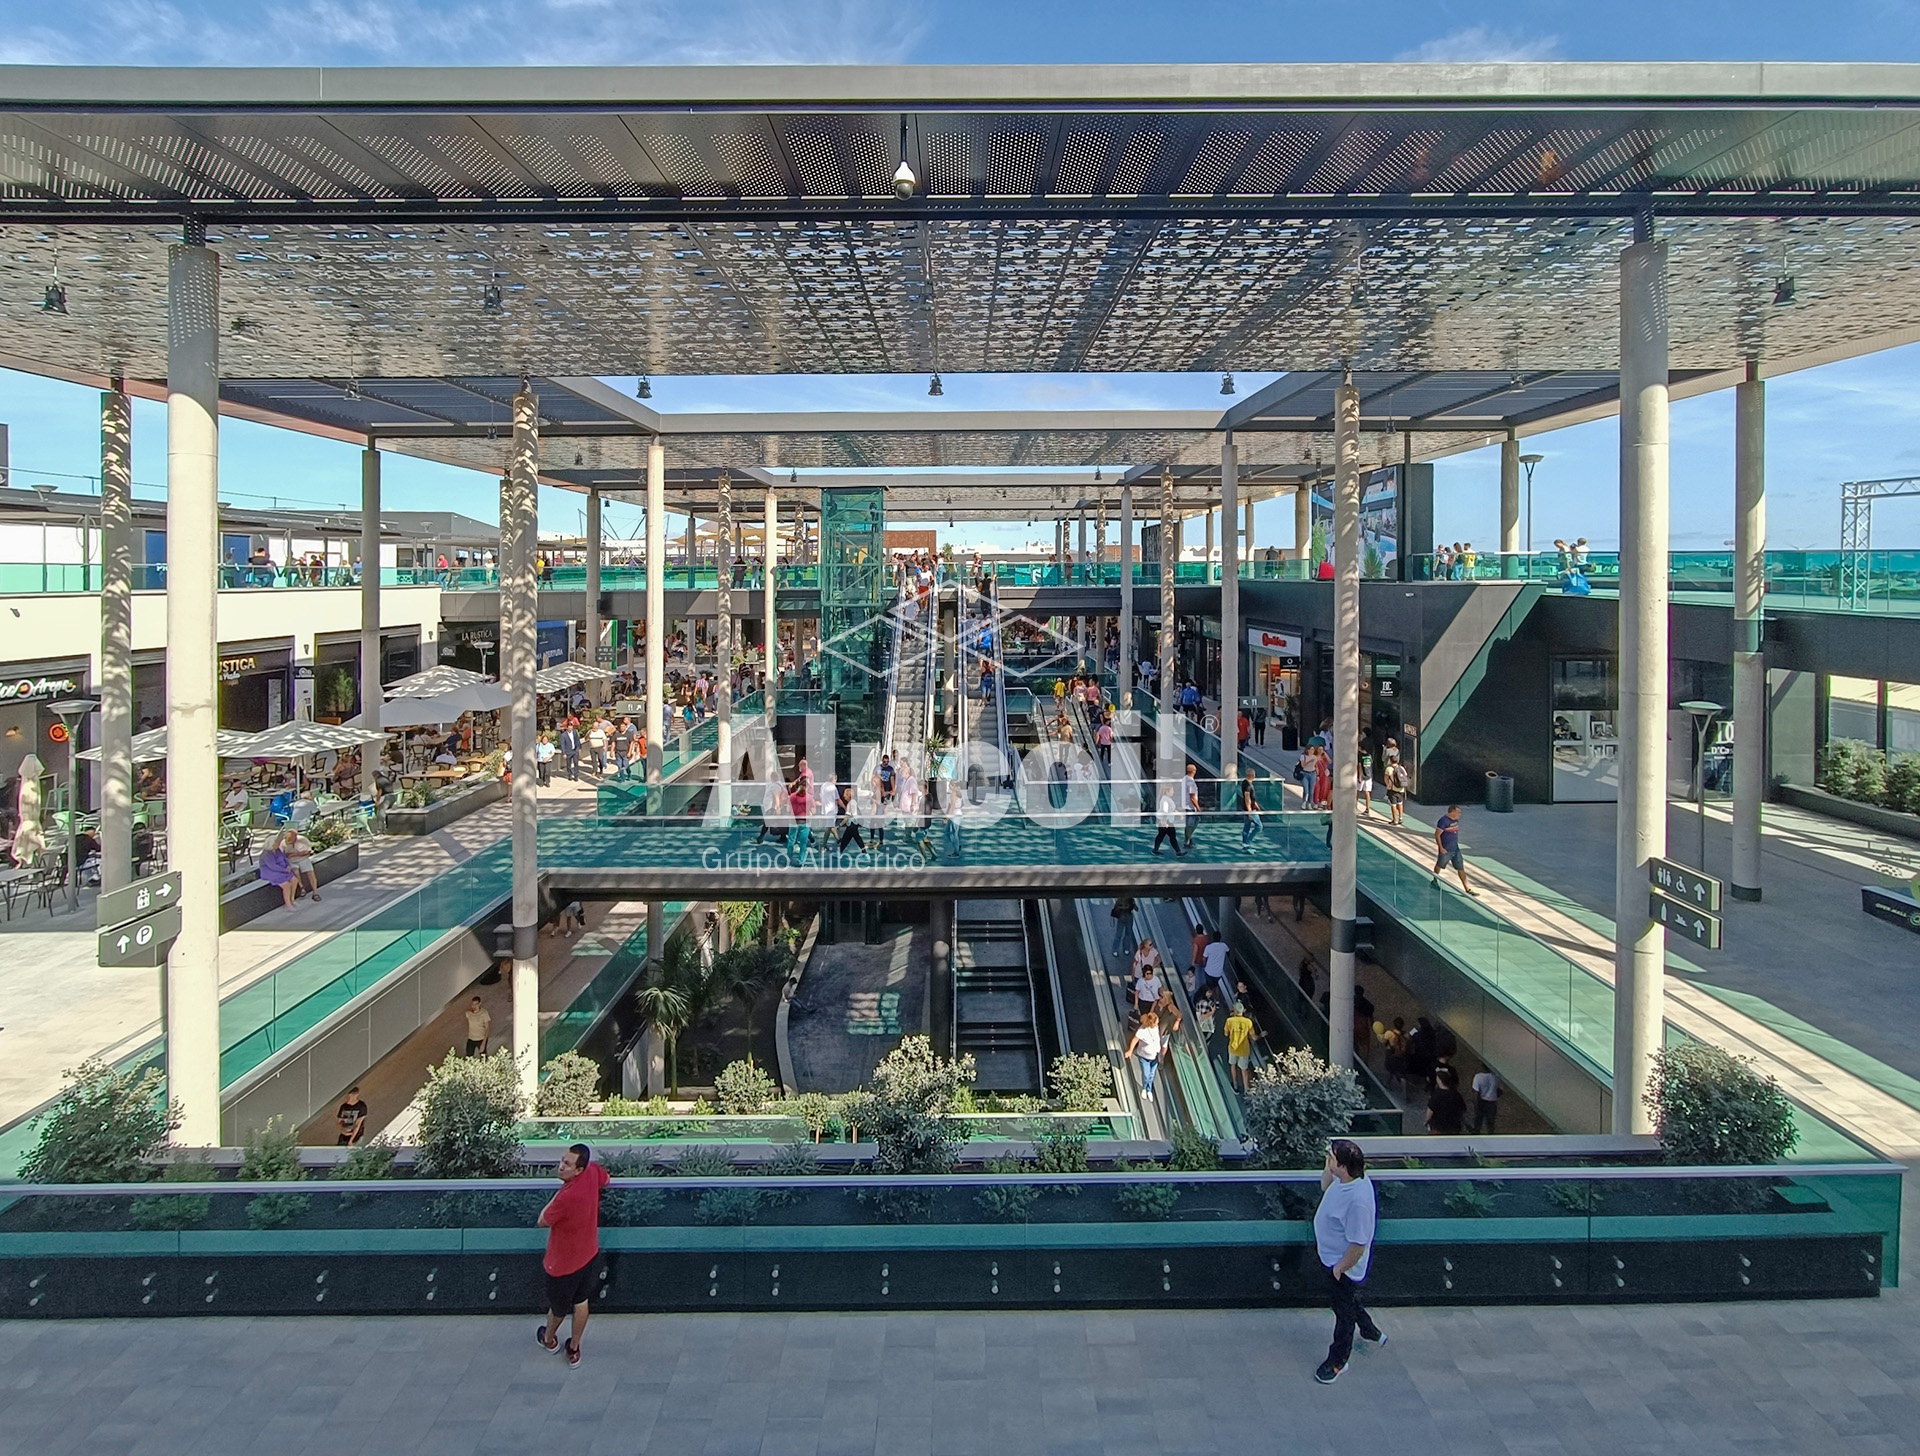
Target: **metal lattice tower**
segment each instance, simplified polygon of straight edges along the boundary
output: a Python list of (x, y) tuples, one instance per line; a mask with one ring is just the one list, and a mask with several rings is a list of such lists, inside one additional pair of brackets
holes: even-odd
[(1862, 609), (1867, 605), (1870, 595), (1871, 571), (1870, 567), (1872, 508), (1874, 500), (1920, 495), (1920, 475), (1841, 483), (1841, 549), (1838, 594), (1840, 600), (1850, 610)]

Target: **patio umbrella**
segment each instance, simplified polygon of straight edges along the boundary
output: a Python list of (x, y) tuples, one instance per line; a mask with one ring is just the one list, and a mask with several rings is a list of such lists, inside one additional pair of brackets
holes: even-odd
[(488, 680), (429, 696), (406, 697), (389, 700), (380, 710), (382, 729), (391, 729), (453, 722), (464, 713), (489, 711), (507, 706), (513, 700), (510, 692)]
[(338, 725), (296, 719), (290, 720), (253, 737), (246, 750), (246, 756), (257, 759), (288, 759), (358, 747), (368, 743), (385, 741), (385, 733), (361, 727)]
[[(132, 763), (163, 761), (167, 754), (167, 728), (163, 726), (135, 735), (132, 740)], [(258, 735), (223, 729), (216, 731), (216, 754), (222, 758), (252, 757), (251, 746)], [(102, 748), (96, 747), (76, 754), (79, 761), (99, 762), (104, 754)]]
[(535, 693), (547, 693), (568, 690), (592, 680), (605, 679), (612, 677), (612, 672), (578, 662), (564, 662), (554, 664), (537, 672), (534, 679)]
[(36, 754), (29, 752), (19, 765), (19, 784), (17, 804), (18, 822), (11, 848), (12, 857), (16, 865), (25, 866), (46, 848), (46, 842), (40, 819), (43, 805), (40, 779), (46, 767)]
[(387, 685), (382, 691), (389, 698), (420, 698), (431, 697), (459, 688), (492, 683), (492, 679), (482, 674), (448, 665), (439, 665)]

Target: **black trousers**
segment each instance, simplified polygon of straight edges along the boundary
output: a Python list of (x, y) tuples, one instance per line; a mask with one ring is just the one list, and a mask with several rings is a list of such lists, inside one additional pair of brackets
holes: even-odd
[(1153, 843), (1152, 852), (1157, 855), (1163, 840), (1172, 845), (1177, 855), (1183, 852), (1177, 831), (1168, 827), (1161, 827), (1157, 830)]
[(1379, 1332), (1370, 1315), (1362, 1305), (1359, 1285), (1344, 1275), (1337, 1276), (1329, 1268), (1326, 1272), (1328, 1297), (1335, 1319), (1334, 1331), (1327, 1358), (1328, 1362), (1337, 1369), (1343, 1368), (1351, 1356), (1356, 1327), (1362, 1336), (1369, 1339), (1379, 1339)]

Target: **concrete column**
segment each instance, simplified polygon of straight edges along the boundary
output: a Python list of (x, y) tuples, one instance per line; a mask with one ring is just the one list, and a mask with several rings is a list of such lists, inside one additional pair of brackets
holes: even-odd
[(133, 692), (131, 673), (132, 628), (131, 421), (129, 397), (116, 388), (101, 394), (102, 568), (100, 673), (102, 784), (100, 795), (101, 889), (103, 893), (123, 888), (131, 882)]
[(1501, 576), (1510, 579), (1520, 575), (1520, 474), (1519, 445), (1516, 432), (1509, 428), (1500, 448), (1500, 499), (1499, 508)]
[(765, 492), (764, 517), (763, 629), (765, 644), (766, 684), (764, 692), (764, 709), (770, 728), (777, 715), (776, 699), (779, 671), (776, 576), (778, 567), (778, 492), (770, 485)]
[(204, 229), (189, 223), (186, 242), (169, 248), (167, 588), (168, 816), (169, 868), (181, 874), (181, 931), (168, 956), (164, 1000), (168, 1097), (180, 1103), (183, 1116), (174, 1141), (187, 1148), (219, 1145), (221, 1138), (219, 1055), (219, 778), (215, 742), (217, 723), (219, 256), (204, 245)]
[(1205, 545), (1204, 558), (1207, 570), (1203, 575), (1203, 580), (1210, 575), (1215, 556), (1215, 512), (1210, 509), (1204, 513), (1205, 523)]
[(513, 941), (512, 1048), (524, 1092), (531, 1098), (537, 1086), (539, 1057), (539, 988), (537, 877), (537, 789), (533, 748), (536, 730), (535, 675), (537, 624), (536, 590), (538, 407), (532, 390), (523, 383), (513, 398), (513, 431), (508, 475), (502, 480), (501, 523), (502, 684), (510, 691), (512, 904)]
[(1643, 1099), (1663, 1037), (1664, 929), (1649, 915), (1648, 860), (1666, 853), (1669, 481), (1668, 320), (1664, 244), (1653, 240), (1643, 223), (1621, 258), (1619, 720), (1620, 793), (1616, 821), (1616, 921), (1613, 1130), (1619, 1133), (1649, 1132), (1654, 1125)]
[(1237, 446), (1230, 431), (1223, 438), (1221, 450), (1221, 547), (1222, 581), (1220, 595), (1221, 664), (1220, 683), (1220, 743), (1221, 767), (1220, 808), (1225, 809), (1231, 806), (1233, 784), (1238, 775), (1237, 754), (1237, 709), (1239, 694), (1239, 665), (1238, 540), (1233, 527), (1239, 512)]
[(1241, 560), (1254, 561), (1255, 515), (1255, 501), (1250, 497), (1244, 502), (1243, 511), (1244, 522), (1242, 532)]
[(1329, 960), (1329, 1062), (1350, 1067), (1354, 1062), (1352, 1011), (1355, 968), (1357, 885), (1357, 800), (1353, 777), (1361, 728), (1359, 713), (1360, 493), (1359, 437), (1360, 397), (1349, 378), (1335, 393), (1334, 570), (1333, 651), (1334, 703), (1332, 742), (1333, 780), (1330, 841), (1331, 929)]
[[(380, 539), (381, 453), (370, 439), (361, 461), (362, 523), (360, 553), (362, 566), (360, 672), (361, 723), (369, 731), (381, 730), (383, 701), (382, 680)], [(381, 744), (371, 743), (362, 746), (360, 792), (363, 800), (374, 801), (378, 795), (376, 775), (381, 756)]]
[(1303, 577), (1310, 575), (1312, 487), (1310, 483), (1304, 483), (1294, 492), (1294, 520), (1295, 542), (1292, 558), (1302, 564), (1298, 574)]
[(1747, 380), (1736, 387), (1735, 486), (1736, 493), (1733, 687), (1734, 733), (1731, 894), (1736, 900), (1757, 901), (1762, 898), (1761, 855), (1762, 803), (1767, 789), (1766, 720), (1766, 668), (1762, 645), (1765, 580), (1765, 384), (1759, 379), (1758, 360), (1748, 360)]
[(1121, 491), (1121, 509), (1119, 546), (1120, 568), (1120, 607), (1119, 620), (1120, 648), (1115, 702), (1122, 708), (1132, 708), (1132, 693), (1137, 662), (1137, 651), (1134, 639), (1134, 587), (1132, 549), (1134, 531), (1132, 486), (1123, 484)]
[(647, 458), (647, 492), (645, 550), (646, 636), (645, 645), (646, 777), (649, 812), (657, 812), (660, 798), (664, 704), (664, 585), (667, 568), (664, 491), (665, 460), (663, 443), (657, 436), (649, 444)]
[[(586, 513), (586, 551), (583, 623), (588, 666), (598, 668), (602, 623), (600, 615), (601, 571), (603, 548), (603, 501), (598, 489), (590, 489), (587, 494)], [(594, 679), (586, 684), (589, 701), (596, 705), (604, 701), (604, 680)]]
[(716, 564), (717, 568), (715, 678), (716, 735), (715, 811), (723, 824), (730, 822), (732, 812), (731, 695), (730, 677), (733, 654), (733, 620), (731, 590), (734, 528), (730, 474), (723, 469), (717, 481), (718, 511), (716, 542)]
[(1179, 554), (1180, 522), (1175, 513), (1172, 468), (1164, 466), (1161, 477), (1160, 524), (1160, 627), (1158, 651), (1158, 677), (1154, 686), (1158, 707), (1156, 717), (1157, 760), (1155, 806), (1160, 792), (1183, 774), (1185, 730), (1172, 707), (1175, 654), (1176, 617), (1174, 571)]

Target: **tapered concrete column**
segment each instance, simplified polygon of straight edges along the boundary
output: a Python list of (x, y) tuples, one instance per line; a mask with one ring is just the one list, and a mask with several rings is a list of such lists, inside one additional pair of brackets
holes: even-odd
[(1211, 575), (1211, 568), (1215, 558), (1215, 512), (1210, 509), (1204, 513), (1205, 525), (1205, 542), (1204, 559), (1207, 570), (1203, 575), (1203, 580)]
[(1731, 894), (1736, 900), (1755, 901), (1762, 899), (1761, 858), (1762, 803), (1767, 789), (1766, 746), (1766, 668), (1762, 644), (1765, 582), (1765, 384), (1759, 379), (1758, 360), (1749, 360), (1747, 380), (1736, 387), (1735, 460), (1736, 519), (1734, 603), (1735, 637), (1733, 661), (1734, 732)]
[(502, 639), (502, 685), (511, 692), (511, 812), (513, 960), (512, 1011), (512, 1046), (523, 1089), (530, 1098), (538, 1086), (539, 998), (537, 863), (537, 786), (533, 753), (536, 730), (535, 677), (537, 644), (537, 604), (536, 591), (538, 408), (534, 393), (524, 383), (513, 398), (513, 433), (508, 475), (503, 479), (500, 516), (503, 548), (501, 579)]
[(1119, 624), (1120, 646), (1115, 702), (1123, 709), (1133, 707), (1133, 688), (1138, 657), (1134, 636), (1133, 498), (1130, 485), (1122, 484), (1119, 553), (1120, 563), (1120, 601)]
[(1254, 561), (1255, 519), (1255, 501), (1250, 497), (1244, 503), (1243, 510), (1244, 520), (1242, 536), (1241, 560)]
[(131, 883), (133, 691), (131, 673), (132, 628), (131, 419), (129, 397), (116, 388), (101, 394), (101, 527), (102, 545), (101, 644), (99, 689), (101, 696), (101, 786), (100, 797), (101, 891), (110, 893)]
[[(1088, 520), (1084, 509), (1078, 513), (1077, 530), (1077, 543), (1073, 564), (1078, 565), (1086, 559), (1088, 543)], [(1088, 616), (1084, 613), (1077, 615), (1075, 629), (1077, 649), (1080, 656), (1084, 661), (1088, 653)], [(1068, 581), (1073, 581), (1075, 577), (1071, 571), (1067, 575)]]
[(664, 490), (665, 460), (663, 442), (656, 437), (649, 444), (647, 458), (647, 496), (645, 536), (646, 569), (645, 712), (647, 806), (648, 812), (659, 812), (664, 708), (664, 585), (667, 568)]
[(1219, 807), (1225, 811), (1233, 802), (1232, 786), (1238, 775), (1237, 754), (1237, 719), (1239, 688), (1238, 538), (1233, 526), (1238, 517), (1238, 449), (1229, 431), (1222, 442), (1221, 459), (1222, 581), (1220, 595), (1221, 666), (1220, 673), (1220, 733), (1221, 781)]
[(186, 242), (169, 248), (167, 588), (168, 836), (169, 868), (181, 874), (181, 930), (168, 955), (164, 1001), (168, 1096), (183, 1108), (175, 1142), (191, 1148), (221, 1144), (219, 1053), (219, 778), (215, 742), (217, 724), (218, 417), (219, 257), (204, 245), (204, 230), (189, 223)]
[[(383, 697), (382, 678), (380, 538), (381, 456), (371, 439), (361, 460), (362, 529), (361, 534), (361, 635), (359, 676), (362, 725), (369, 731), (381, 730)], [(381, 760), (380, 743), (362, 745), (360, 791), (363, 800), (372, 801), (378, 798), (376, 773)]]
[(1669, 371), (1665, 244), (1653, 241), (1643, 225), (1621, 257), (1619, 722), (1620, 792), (1616, 824), (1616, 920), (1613, 1131), (1623, 1133), (1649, 1132), (1654, 1124), (1644, 1101), (1654, 1057), (1663, 1042), (1664, 929), (1649, 916), (1648, 861), (1666, 851), (1669, 484)]
[(1158, 786), (1154, 798), (1183, 774), (1185, 728), (1178, 724), (1172, 704), (1175, 663), (1176, 612), (1174, 578), (1180, 547), (1180, 522), (1175, 513), (1173, 475), (1170, 467), (1162, 467), (1160, 513), (1160, 627), (1158, 647), (1158, 676), (1154, 688), (1157, 702), (1156, 725)]
[(1311, 563), (1311, 528), (1312, 488), (1310, 483), (1304, 483), (1294, 491), (1294, 519), (1295, 545), (1291, 558), (1303, 564), (1298, 574), (1304, 577), (1310, 573), (1305, 563)]
[(1360, 396), (1350, 379), (1335, 391), (1334, 559), (1332, 785), (1330, 853), (1329, 1062), (1347, 1067), (1354, 1064), (1353, 1021), (1357, 901), (1357, 802), (1354, 773), (1361, 728), (1359, 717), (1360, 493), (1359, 438)]
[[(600, 610), (602, 556), (603, 552), (603, 501), (598, 489), (590, 489), (587, 496), (586, 511), (586, 551), (583, 623), (588, 667), (599, 667), (600, 640), (602, 629)], [(604, 701), (604, 679), (592, 679), (585, 685), (589, 700), (595, 706)]]
[(1502, 577), (1510, 579), (1520, 575), (1520, 474), (1519, 445), (1516, 432), (1509, 428), (1500, 448), (1500, 494), (1499, 511), (1501, 570)]
[(770, 486), (765, 493), (764, 516), (763, 629), (765, 646), (764, 651), (766, 676), (763, 701), (770, 728), (777, 715), (777, 694), (779, 671), (776, 580), (779, 556), (778, 548), (779, 526), (777, 489)]
[(718, 511), (716, 551), (717, 568), (715, 678), (716, 737), (715, 810), (723, 824), (731, 821), (733, 766), (731, 751), (731, 673), (733, 654), (733, 619), (731, 589), (733, 554), (733, 517), (730, 473), (722, 470), (717, 481)]

